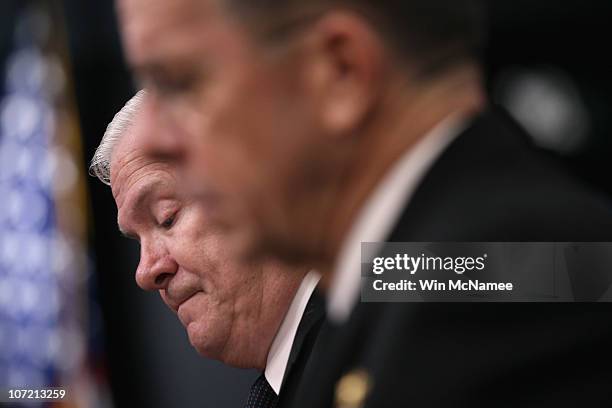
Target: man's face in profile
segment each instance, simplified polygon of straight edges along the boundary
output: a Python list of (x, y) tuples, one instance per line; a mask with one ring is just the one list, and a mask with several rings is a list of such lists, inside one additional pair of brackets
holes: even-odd
[(325, 142), (313, 102), (317, 98), (303, 98), (312, 90), (302, 85), (302, 72), (293, 68), (299, 59), (289, 49), (275, 52), (259, 45), (245, 25), (226, 11), (222, 0), (118, 0), (119, 10), (128, 59), (150, 96), (143, 109), (146, 120), (163, 127), (173, 140), (151, 139), (149, 149), (175, 149), (184, 155), (189, 169), (189, 177), (212, 220), (228, 235), (233, 249), (243, 256), (258, 255), (273, 246), (278, 255), (294, 256), (289, 238), (306, 238), (314, 225), (309, 208), (309, 190), (315, 188), (326, 175), (326, 159), (318, 145)]
[[(264, 358), (267, 351), (266, 342), (271, 342), (281, 320), (290, 297), (290, 290), (299, 281), (300, 275), (287, 273), (284, 281), (271, 272), (271, 264), (239, 264), (233, 261), (220, 236), (210, 225), (205, 208), (195, 200), (186, 198), (178, 189), (178, 175), (173, 163), (144, 155), (141, 147), (142, 134), (135, 125), (113, 150), (111, 182), (118, 209), (118, 225), (124, 234), (139, 241), (141, 252), (136, 277), (138, 285), (145, 290), (158, 290), (165, 303), (175, 312), (187, 331), (190, 341), (200, 354), (239, 367), (253, 367), (260, 361), (252, 362), (259, 346), (264, 348), (256, 358)], [(287, 293), (286, 299), (276, 293), (272, 300), (264, 298), (267, 291)]]

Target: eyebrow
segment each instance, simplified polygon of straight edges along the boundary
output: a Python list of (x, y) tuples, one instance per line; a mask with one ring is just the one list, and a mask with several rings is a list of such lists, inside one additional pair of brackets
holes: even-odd
[[(161, 79), (174, 78), (176, 74), (176, 67), (171, 68), (156, 60), (151, 60), (136, 64), (131, 66), (132, 71), (136, 73), (136, 80), (140, 88), (149, 88), (149, 85), (154, 84)], [(180, 65), (180, 62), (174, 65)]]
[(191, 52), (185, 53), (172, 54), (173, 61), (170, 65), (163, 61), (167, 58), (153, 57), (129, 65), (131, 69), (134, 73), (139, 87), (144, 89), (148, 88), (150, 92), (155, 90), (156, 81), (174, 79), (178, 76), (183, 76), (187, 75), (192, 76), (208, 76), (210, 69), (210, 62), (206, 60), (201, 59), (194, 65)]
[[(135, 203), (128, 208), (129, 212), (136, 212), (143, 207), (143, 205), (154, 193), (155, 189), (158, 185), (163, 184), (161, 180), (157, 179), (148, 183), (147, 183), (140, 187), (137, 193), (136, 198), (132, 200)], [(126, 238), (134, 240), (139, 241), (139, 237), (135, 234), (124, 230), (118, 225), (119, 233)]]

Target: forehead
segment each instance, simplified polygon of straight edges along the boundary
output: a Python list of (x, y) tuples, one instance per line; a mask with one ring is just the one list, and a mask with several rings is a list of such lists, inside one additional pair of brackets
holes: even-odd
[(138, 217), (143, 215), (142, 211), (160, 200), (167, 199), (178, 199), (176, 179), (171, 167), (164, 163), (160, 163), (136, 159), (126, 164), (120, 171), (120, 176), (116, 179), (116, 183), (113, 187), (113, 193), (118, 210), (118, 225), (123, 229)]
[(153, 211), (151, 207), (161, 200), (168, 199), (178, 199), (176, 180), (173, 176), (171, 168), (162, 163), (148, 162), (147, 164), (135, 167), (129, 170), (125, 170), (129, 165), (124, 168), (125, 176), (118, 179), (117, 185), (120, 188), (113, 187), (113, 192), (118, 210), (117, 219), (120, 230), (125, 234), (131, 236), (130, 231), (135, 231), (136, 225), (138, 219), (142, 220), (149, 211)]
[(111, 181), (112, 191), (118, 206), (121, 207), (128, 195), (137, 190), (148, 189), (154, 189), (156, 186), (165, 190), (176, 190), (176, 165), (169, 158), (161, 159), (143, 148), (147, 135), (140, 131), (137, 119), (121, 140), (119, 140), (113, 151), (111, 163)]
[[(229, 21), (221, 11), (220, 0), (117, 0), (118, 8), (125, 45), (132, 63), (137, 64), (158, 54), (166, 55), (170, 53), (180, 54), (184, 50), (189, 50), (197, 46), (204, 44), (213, 31)], [(202, 35), (205, 31), (206, 37)]]

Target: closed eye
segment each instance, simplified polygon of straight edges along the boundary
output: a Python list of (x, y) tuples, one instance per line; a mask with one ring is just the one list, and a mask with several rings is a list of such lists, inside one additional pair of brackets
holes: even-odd
[(174, 214), (170, 217), (169, 217), (163, 221), (160, 225), (162, 228), (166, 229), (170, 229), (174, 225), (175, 217), (176, 219), (176, 214)]
[(154, 221), (156, 226), (164, 230), (168, 230), (172, 228), (176, 221), (178, 215), (181, 209), (181, 202), (173, 198), (163, 198), (156, 201), (152, 206), (151, 211), (152, 221)]

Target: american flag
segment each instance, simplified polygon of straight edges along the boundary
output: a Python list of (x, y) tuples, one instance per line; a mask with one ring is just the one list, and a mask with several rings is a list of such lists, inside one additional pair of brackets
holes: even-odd
[[(31, 8), (19, 19), (15, 29), (14, 50), (5, 63), (3, 92), (0, 96), (0, 388), (72, 387), (83, 388), (83, 377), (87, 348), (86, 252), (83, 242), (84, 219), (83, 206), (78, 197), (83, 182), (70, 143), (74, 120), (66, 109), (67, 76), (61, 54), (52, 48), (55, 26), (45, 9)], [(83, 405), (73, 400), (69, 406)]]

